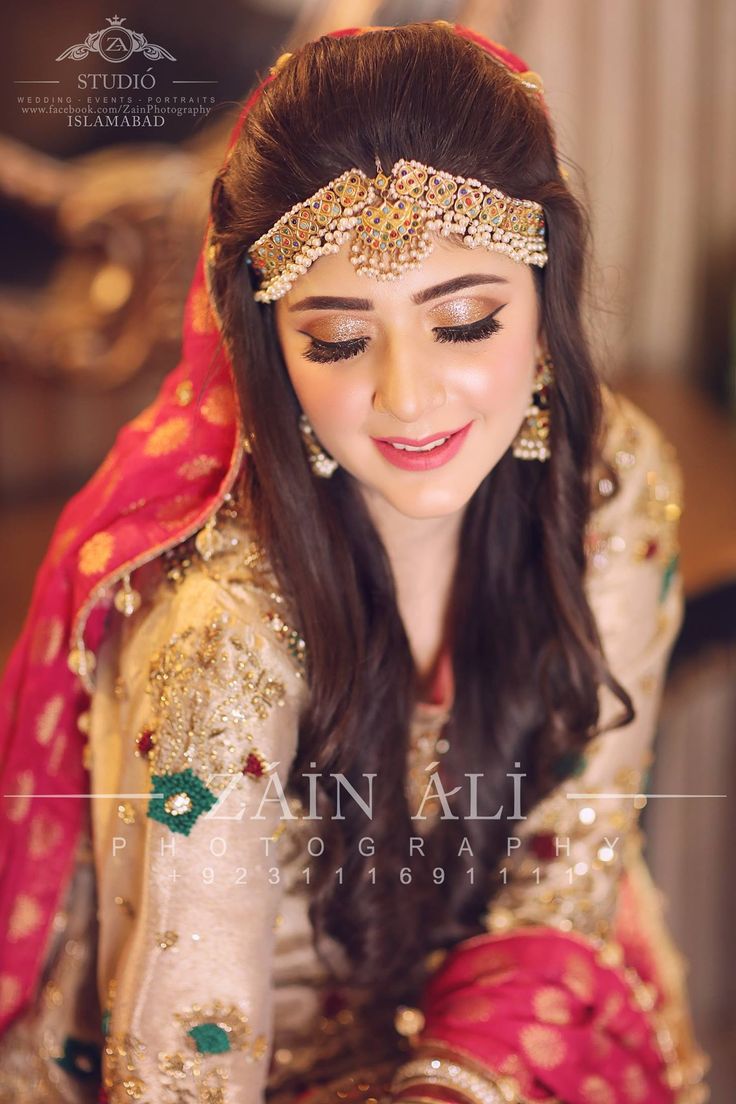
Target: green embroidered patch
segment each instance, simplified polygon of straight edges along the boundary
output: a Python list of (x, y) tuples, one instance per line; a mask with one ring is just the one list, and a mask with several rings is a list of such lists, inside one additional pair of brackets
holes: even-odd
[(217, 1023), (207, 1022), (192, 1027), (187, 1033), (194, 1041), (198, 1052), (212, 1054), (223, 1053), (231, 1049), (227, 1031)]
[(553, 772), (556, 778), (563, 780), (569, 777), (579, 777), (583, 772), (587, 764), (587, 758), (581, 753), (569, 752), (562, 756), (557, 762), (553, 768)]
[(67, 1036), (64, 1041), (62, 1055), (54, 1058), (55, 1062), (68, 1073), (82, 1080), (91, 1080), (100, 1076), (101, 1066), (101, 1059), (99, 1047), (73, 1036)]
[(153, 797), (149, 802), (147, 816), (168, 826), (172, 831), (188, 835), (199, 817), (216, 804), (217, 796), (188, 768), (182, 771), (152, 775), (152, 793), (161, 793), (164, 797)]

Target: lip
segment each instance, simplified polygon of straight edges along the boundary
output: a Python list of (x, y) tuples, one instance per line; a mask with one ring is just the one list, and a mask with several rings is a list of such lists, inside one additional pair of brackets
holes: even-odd
[(428, 444), (435, 440), (452, 436), (456, 431), (442, 431), (427, 436), (420, 439), (414, 439), (406, 437), (397, 436), (374, 438), (374, 440), (392, 443), (404, 444), (418, 446), (423, 446)]
[[(393, 465), (405, 470), (422, 471), (442, 466), (455, 456), (461, 447), (472, 424), (472, 420), (456, 431), (447, 431), (433, 434), (421, 439), (415, 439), (400, 437), (372, 438), (379, 452)], [(395, 449), (392, 443), (422, 446), (443, 437), (449, 438), (445, 443), (427, 452), (418, 452)]]

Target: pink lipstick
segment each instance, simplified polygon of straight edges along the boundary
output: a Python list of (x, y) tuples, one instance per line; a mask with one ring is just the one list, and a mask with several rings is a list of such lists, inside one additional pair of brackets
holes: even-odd
[(435, 433), (421, 439), (414, 439), (403, 437), (372, 438), (380, 453), (395, 466), (406, 470), (421, 471), (440, 467), (454, 457), (464, 442), (472, 422), (468, 423), (457, 431), (446, 431)]

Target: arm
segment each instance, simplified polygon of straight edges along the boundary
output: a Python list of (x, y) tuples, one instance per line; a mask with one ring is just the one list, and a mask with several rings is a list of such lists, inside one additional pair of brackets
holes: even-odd
[(130, 705), (129, 714), (123, 713), (121, 782), (151, 794), (129, 836), (128, 877), (138, 881), (134, 919), (117, 961), (104, 1058), (104, 1081), (111, 1102), (140, 1098), (161, 1104), (187, 1099), (258, 1104), (264, 1096), (271, 1036), (271, 960), (282, 887), (277, 871), (276, 843), (289, 807), (282, 798), (296, 746), (302, 682), (284, 647), (267, 625), (257, 596), (240, 587), (238, 593), (195, 570), (169, 599), (159, 603), (133, 630), (120, 666)]
[[(645, 979), (631, 964), (637, 957), (624, 942), (617, 923), (628, 865), (640, 855), (639, 813), (646, 801), (636, 795), (645, 786), (665, 670), (683, 615), (682, 579), (677, 569), (677, 523), (681, 508), (680, 473), (671, 449), (652, 422), (624, 399), (617, 413), (609, 395), (612, 418), (605, 450), (620, 478), (620, 492), (593, 512), (588, 535), (588, 594), (611, 670), (631, 696), (637, 716), (627, 726), (600, 733), (577, 762), (564, 764), (559, 787), (535, 807), (511, 841), (503, 888), (492, 900), (486, 918), (487, 934), (453, 948), (426, 987), (419, 1026), (411, 1034), (416, 1053), (395, 1076), (392, 1089), (400, 1100), (515, 1102), (546, 1098), (570, 1104), (614, 1104), (621, 1100), (679, 1103), (705, 1099), (696, 1085), (676, 1096), (675, 1088), (687, 1080), (661, 1014), (662, 996), (651, 975)], [(604, 728), (623, 708), (607, 689), (601, 688), (601, 724)]]

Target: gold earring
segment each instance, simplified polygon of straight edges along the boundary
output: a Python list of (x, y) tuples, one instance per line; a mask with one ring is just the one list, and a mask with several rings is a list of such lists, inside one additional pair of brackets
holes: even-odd
[(530, 403), (525, 414), (524, 420), (514, 439), (512, 451), (517, 459), (548, 461), (551, 455), (549, 442), (550, 426), (549, 391), (554, 382), (554, 370), (551, 358), (546, 353), (537, 361), (535, 380)]
[(306, 447), (308, 459), (315, 475), (324, 478), (330, 478), (338, 467), (338, 463), (323, 450), (316, 437), (313, 428), (306, 415), (302, 413), (299, 419), (299, 428)]

